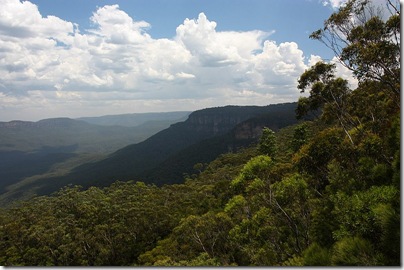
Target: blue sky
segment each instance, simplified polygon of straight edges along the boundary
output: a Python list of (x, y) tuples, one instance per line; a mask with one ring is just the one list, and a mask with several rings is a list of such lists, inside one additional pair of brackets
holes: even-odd
[(0, 121), (7, 121), (15, 119), (32, 120), (54, 117), (73, 117), (128, 113), (187, 110), (195, 110), (213, 106), (238, 105), (262, 105), (296, 101), (301, 94), (296, 88), (298, 76), (312, 64), (321, 59), (332, 60), (333, 53), (319, 42), (308, 39), (310, 33), (322, 27), (324, 22), (344, 0), (114, 0), (97, 1), (93, 0), (33, 0), (24, 2), (19, 0), (0, 0), (2, 7), (0, 14)]
[(81, 30), (89, 29), (90, 25), (90, 18), (97, 7), (116, 4), (134, 19), (147, 21), (152, 26), (147, 31), (153, 38), (171, 38), (175, 36), (175, 29), (187, 18), (197, 18), (199, 13), (204, 12), (210, 20), (217, 22), (216, 31), (247, 31), (251, 30), (276, 31), (271, 37), (279, 43), (294, 41), (298, 43), (300, 48), (307, 54), (318, 54), (324, 57), (333, 58), (332, 52), (322, 44), (317, 41), (310, 40), (308, 36), (314, 31), (320, 28), (325, 20), (336, 10), (330, 4), (324, 5), (328, 2), (317, 0), (190, 0), (126, 0), (122, 1), (106, 0), (102, 1), (88, 0), (84, 1), (80, 0), (32, 0), (38, 7), (43, 16), (54, 15), (65, 20), (78, 23)]

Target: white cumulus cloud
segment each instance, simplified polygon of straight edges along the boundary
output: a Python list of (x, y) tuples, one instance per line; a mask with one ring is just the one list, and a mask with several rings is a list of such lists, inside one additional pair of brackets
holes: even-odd
[(347, 1), (348, 0), (323, 0), (322, 2), (324, 6), (328, 6), (329, 4), (332, 8), (336, 9), (344, 5)]
[(298, 76), (319, 57), (306, 58), (296, 42), (277, 43), (270, 39), (272, 33), (258, 30), (238, 32), (234, 31), (216, 31), (217, 23), (209, 20), (206, 14), (202, 13), (195, 19), (186, 19), (177, 27), (175, 37), (155, 39), (146, 32), (151, 26), (147, 21), (136, 21), (116, 5), (107, 5), (96, 9), (90, 19), (92, 23), (92, 28), (80, 31), (78, 25), (53, 16), (42, 17), (37, 6), (27, 1), (3, 0), (0, 12), (0, 113), (4, 119), (19, 117), (23, 119), (65, 115), (72, 117), (90, 115), (146, 111), (192, 110), (206, 107), (233, 104), (245, 105), (250, 104), (262, 105), (281, 102), (296, 101), (300, 93), (296, 88)]

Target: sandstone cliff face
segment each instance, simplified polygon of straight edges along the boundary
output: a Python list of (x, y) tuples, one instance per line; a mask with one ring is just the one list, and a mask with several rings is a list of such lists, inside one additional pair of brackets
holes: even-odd
[(250, 140), (250, 139), (254, 140), (258, 140), (262, 134), (262, 129), (266, 126), (262, 123), (258, 124), (247, 121), (242, 123), (235, 128), (234, 133), (235, 139), (240, 140)]
[[(264, 106), (230, 106), (204, 109), (191, 113), (186, 121), (178, 122), (138, 143), (128, 145), (110, 154), (104, 159), (94, 162), (90, 162), (80, 165), (66, 175), (40, 179), (41, 183), (37, 191), (39, 195), (48, 194), (68, 184), (80, 185), (84, 187), (95, 186), (107, 186), (119, 179), (121, 181), (131, 180), (142, 181), (159, 185), (183, 182), (183, 173), (193, 173), (193, 166), (197, 163), (208, 163), (221, 154), (231, 151), (236, 151), (242, 147), (246, 147), (259, 140), (263, 127), (267, 127), (275, 131), (283, 127), (296, 123), (295, 113), (296, 103), (286, 103)], [(56, 125), (56, 122), (47, 124)]]
[(186, 122), (194, 129), (200, 132), (206, 132), (211, 133), (211, 136), (214, 136), (226, 133), (233, 129), (237, 125), (246, 120), (250, 118), (258, 115), (265, 110), (265, 107), (251, 106), (242, 107), (238, 106), (225, 106), (227, 107), (205, 109), (191, 113), (187, 121)]
[(196, 115), (189, 118), (189, 122), (196, 130), (201, 131), (207, 131), (211, 132), (213, 136), (224, 133), (230, 130), (235, 126), (241, 122), (242, 122), (243, 118), (239, 117), (234, 117), (230, 115), (216, 115), (212, 116), (208, 115)]

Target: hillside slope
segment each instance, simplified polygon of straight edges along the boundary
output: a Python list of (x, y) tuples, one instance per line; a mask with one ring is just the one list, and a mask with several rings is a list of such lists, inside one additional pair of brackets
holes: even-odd
[(206, 164), (211, 162), (221, 154), (231, 152), (236, 152), (242, 148), (248, 147), (252, 144), (256, 143), (262, 134), (262, 130), (265, 126), (275, 131), (284, 127), (292, 125), (297, 123), (294, 113), (288, 106), (279, 109), (276, 114), (274, 113), (263, 114), (259, 116), (248, 119), (240, 123), (228, 132), (224, 134), (203, 140), (188, 147), (171, 156), (154, 168), (143, 173), (141, 179), (146, 182), (150, 182), (158, 184), (173, 183), (181, 183), (184, 175), (191, 175), (198, 172), (193, 166), (198, 163)]
[(77, 120), (66, 118), (54, 118), (41, 120), (37, 122), (21, 121), (0, 122), (0, 195), (16, 188), (12, 185), (24, 186), (23, 180), (36, 179), (41, 176), (46, 177), (50, 175), (57, 176), (64, 174), (78, 165), (103, 158), (112, 152), (125, 146), (140, 142), (161, 130), (168, 127), (174, 121), (158, 121), (146, 122), (136, 127), (110, 126), (100, 126)]
[[(183, 173), (183, 168), (187, 169), (194, 164), (204, 160), (203, 155), (209, 156), (208, 161), (220, 154), (228, 151), (227, 142), (221, 143), (222, 139), (229, 140), (225, 136), (239, 124), (249, 119), (270, 115), (282, 126), (296, 122), (294, 114), (296, 103), (287, 103), (265, 106), (230, 106), (206, 109), (193, 112), (186, 121), (175, 124), (140, 143), (128, 146), (113, 153), (101, 161), (84, 164), (75, 168), (73, 172), (63, 177), (45, 178), (39, 180), (26, 188), (37, 188), (38, 194), (48, 194), (68, 184), (78, 184), (85, 187), (94, 186), (106, 186), (118, 180), (124, 181), (131, 180), (141, 180), (146, 179), (149, 183), (168, 184), (182, 181), (182, 177), (177, 177)], [(155, 171), (160, 171), (160, 176), (169, 172), (158, 169), (163, 162), (170, 164), (170, 159), (189, 147), (188, 154), (184, 155), (181, 161), (175, 162), (174, 166), (180, 165), (177, 170), (169, 167), (170, 171), (174, 170), (176, 178), (165, 178), (152, 179), (149, 175), (156, 175)], [(213, 137), (212, 145), (202, 146), (203, 151), (199, 151), (201, 146), (195, 144)], [(181, 166), (181, 162), (188, 163), (185, 167)]]

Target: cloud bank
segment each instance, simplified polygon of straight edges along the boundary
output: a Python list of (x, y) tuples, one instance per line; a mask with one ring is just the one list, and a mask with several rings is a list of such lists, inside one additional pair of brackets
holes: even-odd
[(325, 6), (330, 6), (335, 9), (337, 9), (342, 6), (348, 1), (346, 0), (322, 0), (322, 4)]
[(97, 9), (90, 19), (92, 27), (81, 32), (78, 25), (53, 16), (42, 17), (36, 5), (27, 1), (3, 0), (0, 16), (0, 110), (3, 120), (12, 118), (37, 119), (53, 116), (67, 116), (71, 117), (132, 112), (187, 110), (231, 104), (245, 105), (249, 104), (262, 105), (273, 103), (296, 101), (300, 94), (296, 88), (298, 76), (319, 56), (305, 56), (295, 42), (277, 43), (269, 39), (272, 33), (258, 30), (244, 32), (216, 31), (216, 22), (210, 21), (204, 13), (200, 13), (197, 19), (186, 19), (177, 27), (175, 37), (168, 39), (154, 39), (146, 31), (152, 26), (144, 21), (135, 21), (117, 5), (108, 5)]

